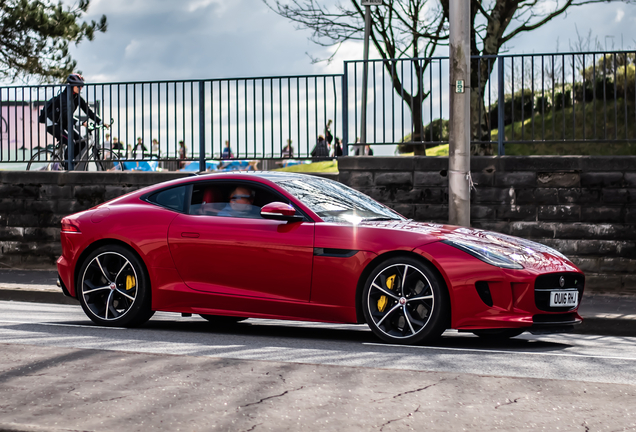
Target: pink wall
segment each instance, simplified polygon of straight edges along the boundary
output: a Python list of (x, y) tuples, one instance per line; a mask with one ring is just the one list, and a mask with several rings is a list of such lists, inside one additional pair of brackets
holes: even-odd
[(38, 117), (41, 106), (38, 102), (33, 104), (17, 102), (9, 102), (10, 105), (2, 105), (1, 109), (0, 130), (0, 141), (3, 150), (10, 149), (10, 150), (21, 149), (23, 145), (29, 150), (39, 146), (43, 147), (54, 142), (53, 137), (47, 135), (45, 125), (38, 123)]

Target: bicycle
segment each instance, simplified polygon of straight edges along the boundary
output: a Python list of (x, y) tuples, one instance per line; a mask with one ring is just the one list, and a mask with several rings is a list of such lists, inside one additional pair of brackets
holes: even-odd
[[(78, 146), (83, 149), (75, 159), (75, 170), (82, 171), (106, 171), (119, 170), (123, 171), (124, 166), (119, 157), (118, 153), (109, 148), (103, 148), (97, 141), (97, 132), (107, 124), (98, 125), (94, 123), (87, 124), (87, 133), (86, 137), (81, 139)], [(65, 154), (67, 145), (63, 144), (58, 141), (53, 149), (48, 148), (37, 151), (30, 159), (27, 166), (27, 170), (62, 171), (67, 170), (67, 164)], [(112, 118), (109, 127), (113, 124), (114, 120)]]

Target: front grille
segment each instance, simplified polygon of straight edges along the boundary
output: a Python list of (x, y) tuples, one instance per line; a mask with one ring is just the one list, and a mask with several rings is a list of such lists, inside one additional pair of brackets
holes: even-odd
[[(576, 307), (550, 307), (550, 290), (564, 290), (576, 288), (578, 292), (579, 304), (584, 289), (585, 277), (579, 273), (555, 273), (538, 276), (535, 281), (535, 303), (538, 309), (551, 312), (563, 312), (572, 310)], [(565, 282), (562, 288), (559, 281), (562, 276)]]

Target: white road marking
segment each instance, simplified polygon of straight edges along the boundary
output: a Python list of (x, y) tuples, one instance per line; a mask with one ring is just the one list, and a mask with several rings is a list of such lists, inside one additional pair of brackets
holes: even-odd
[(58, 287), (53, 284), (32, 284), (26, 285), (22, 283), (14, 283), (0, 282), (0, 289), (6, 289), (22, 291), (39, 291), (52, 292), (62, 294), (62, 289)]
[(52, 326), (76, 327), (80, 328), (101, 329), (127, 330), (127, 328), (114, 327), (98, 326), (83, 325), (71, 324), (60, 323), (40, 322), (15, 321), (4, 320), (0, 320), (0, 323), (25, 324), (35, 325)]
[(387, 347), (395, 347), (411, 349), (423, 349), (434, 350), (474, 352), (486, 353), (505, 354), (533, 355), (542, 356), (573, 357), (608, 359), (626, 360), (631, 361), (636, 361), (636, 358), (612, 356), (582, 355), (584, 354), (570, 354), (554, 353), (538, 352), (495, 350), (464, 348), (442, 347), (420, 346), (409, 345), (389, 344), (365, 342), (361, 344), (363, 345)]

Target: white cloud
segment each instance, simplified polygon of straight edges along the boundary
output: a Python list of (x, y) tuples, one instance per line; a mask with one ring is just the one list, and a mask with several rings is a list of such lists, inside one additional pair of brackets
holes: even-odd
[[(260, 0), (189, 0), (178, 2), (174, 0), (92, 0), (86, 19), (95, 21), (103, 14), (108, 16), (109, 27), (106, 33), (97, 33), (93, 42), (84, 41), (78, 46), (71, 47), (73, 57), (78, 61), (78, 68), (92, 82), (107, 81), (112, 82), (145, 80), (264, 76), (268, 75), (331, 74), (343, 73), (343, 60), (362, 60), (362, 41), (343, 43), (330, 64), (323, 62), (312, 64), (310, 57), (327, 58), (334, 54), (336, 47), (320, 47), (307, 39), (312, 35), (310, 30), (296, 30), (294, 24), (273, 12)], [(636, 16), (636, 7), (628, 5), (616, 6), (604, 4), (572, 8), (568, 13), (558, 17), (536, 31), (521, 34), (511, 41), (511, 53), (552, 52), (557, 50), (556, 41), (561, 40), (561, 48), (576, 37), (575, 23), (581, 35), (586, 35), (591, 27), (593, 36), (602, 40), (613, 35), (618, 42), (622, 35), (631, 44), (632, 18)], [(539, 2), (547, 12), (564, 0)], [(380, 58), (371, 44), (370, 59)], [(592, 22), (588, 21), (590, 16), (598, 17)]]
[(618, 9), (617, 12), (615, 20), (615, 22), (621, 22), (624, 16), (625, 16), (625, 12), (621, 9)]
[(188, 3), (187, 9), (189, 13), (195, 12), (200, 9), (207, 9), (210, 5), (214, 4), (217, 8), (217, 12), (220, 16), (228, 8), (228, 4), (223, 4), (223, 2), (216, 0), (193, 0)]
[(143, 48), (141, 44), (138, 40), (133, 40), (125, 47), (124, 51), (126, 59), (127, 58), (132, 58), (139, 54), (139, 51)]

